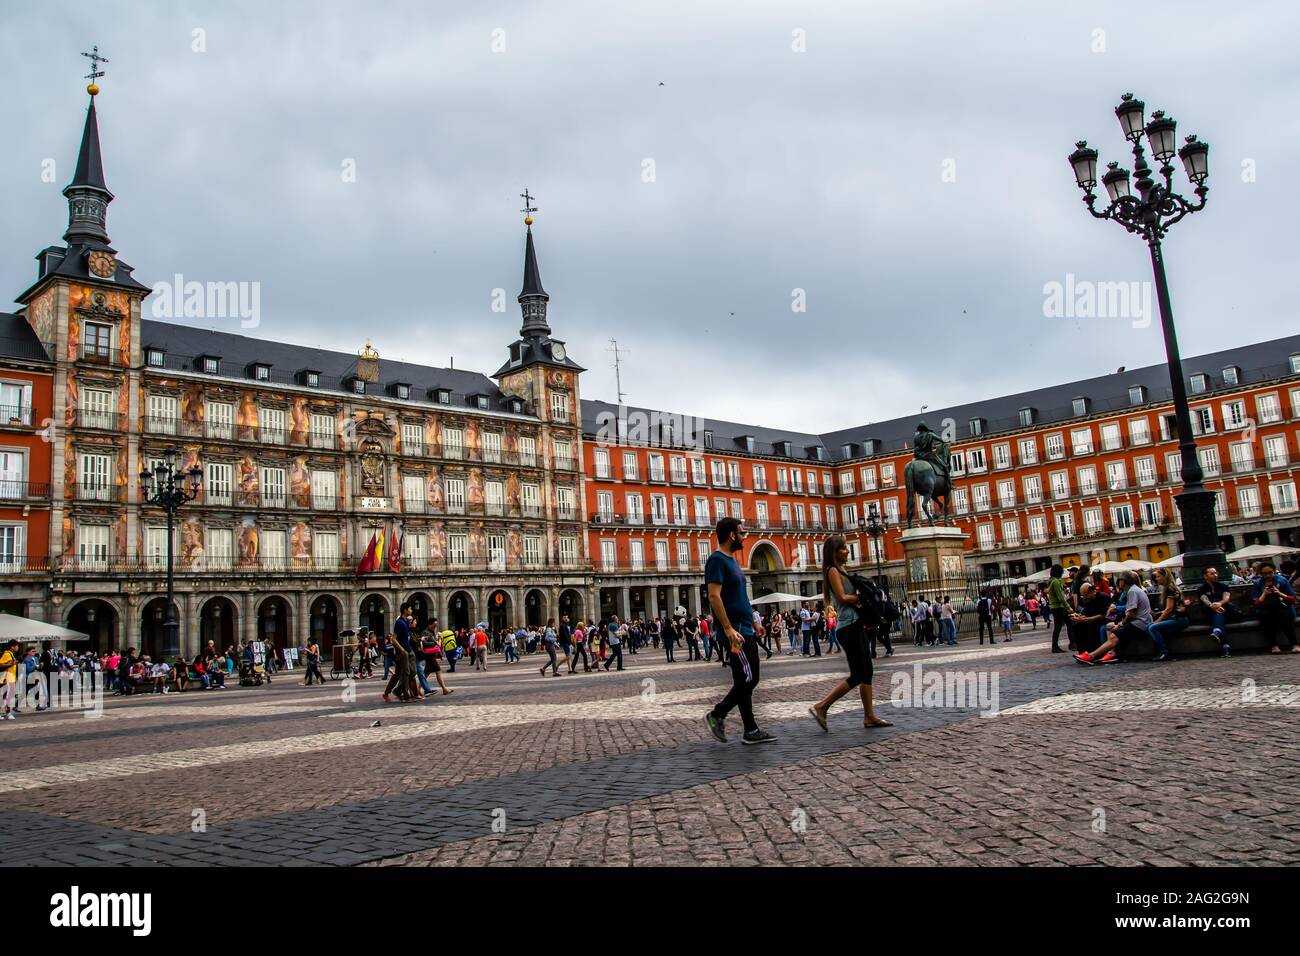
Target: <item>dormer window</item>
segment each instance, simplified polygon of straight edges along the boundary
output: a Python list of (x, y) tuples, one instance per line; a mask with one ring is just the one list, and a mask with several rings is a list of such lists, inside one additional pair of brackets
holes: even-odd
[(1289, 369), (1292, 374), (1300, 374), (1300, 353), (1294, 353), (1289, 356)]
[(1085, 397), (1076, 397), (1073, 401), (1073, 415), (1076, 417), (1081, 417), (1088, 414), (1089, 404), (1089, 399)]
[(522, 413), (522, 402), (518, 399), (511, 399), (509, 403), (510, 412), (517, 414)]
[(755, 445), (753, 436), (746, 435), (742, 437), (743, 446), (748, 453), (753, 453)]
[(880, 449), (880, 440), (872, 438), (864, 440), (863, 445), (863, 453), (866, 455), (875, 455)]
[(451, 394), (449, 390), (440, 388), (432, 390), (431, 395), (434, 401), (439, 404), (450, 404), (451, 398)]
[(487, 396), (481, 395), (477, 395), (475, 398), (476, 407), (481, 410), (486, 410), (489, 406), (489, 401)]
[(1192, 393), (1196, 394), (1208, 391), (1208, 375), (1201, 373), (1191, 375), (1190, 381)]
[(1028, 426), (1034, 424), (1037, 418), (1037, 410), (1034, 408), (1027, 407), (1019, 410), (1019, 421), (1022, 426)]
[(1140, 405), (1145, 403), (1146, 399), (1146, 388), (1143, 386), (1131, 386), (1128, 391), (1130, 405)]
[(969, 431), (972, 436), (980, 435), (984, 433), (986, 425), (985, 420), (981, 418), (973, 418), (969, 420)]
[(808, 453), (809, 458), (817, 460), (824, 460), (824, 446), (809, 446), (806, 450)]
[(712, 430), (705, 429), (703, 435), (704, 446), (707, 448), (713, 448), (714, 446), (713, 434)]
[(165, 354), (163, 350), (155, 348), (148, 348), (146, 351), (146, 363), (149, 367), (160, 368), (165, 367)]
[(853, 457), (853, 443), (847, 443), (841, 446), (841, 457), (844, 459), (848, 459)]
[(299, 384), (314, 388), (319, 386), (319, 371), (308, 369), (301, 369), (297, 374), (297, 379)]
[(1225, 385), (1235, 386), (1240, 384), (1240, 369), (1235, 366), (1226, 366), (1222, 372), (1223, 380)]
[(270, 366), (262, 363), (254, 363), (251, 370), (253, 379), (257, 381), (266, 382), (270, 380)]
[(219, 374), (220, 366), (220, 357), (214, 356), (208, 356), (200, 356), (198, 360), (199, 368), (203, 373), (214, 375)]
[(366, 382), (359, 378), (351, 378), (351, 390), (354, 394), (363, 395), (366, 393)]
[(390, 393), (400, 400), (409, 400), (411, 396), (411, 388), (410, 384), (403, 382), (396, 382), (389, 386)]

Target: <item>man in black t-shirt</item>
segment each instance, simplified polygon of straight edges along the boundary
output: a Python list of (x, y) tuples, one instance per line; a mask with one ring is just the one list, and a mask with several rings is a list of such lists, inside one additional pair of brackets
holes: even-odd
[(1083, 581), (1078, 592), (1078, 610), (1069, 615), (1076, 648), (1081, 653), (1090, 653), (1101, 644), (1101, 631), (1112, 603), (1110, 598), (1096, 590), (1089, 581)]
[(1241, 618), (1241, 613), (1231, 605), (1231, 592), (1227, 585), (1220, 582), (1217, 568), (1209, 567), (1203, 573), (1203, 582), (1198, 591), (1200, 601), (1208, 609), (1212, 628), (1211, 636), (1220, 644), (1223, 656), (1230, 656), (1230, 648), (1226, 627), (1229, 620)]

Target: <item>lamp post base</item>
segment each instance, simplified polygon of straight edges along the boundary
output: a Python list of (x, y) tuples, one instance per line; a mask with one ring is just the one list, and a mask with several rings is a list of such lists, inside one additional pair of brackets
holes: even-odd
[(1185, 546), (1182, 577), (1185, 588), (1199, 586), (1206, 568), (1215, 566), (1219, 571), (1221, 581), (1230, 581), (1225, 553), (1219, 545), (1215, 515), (1215, 493), (1203, 488), (1185, 490), (1174, 496), (1181, 515)]
[(162, 642), (161, 655), (163, 660), (169, 663), (175, 660), (180, 654), (179, 622), (174, 615), (174, 606), (164, 621), (162, 631)]

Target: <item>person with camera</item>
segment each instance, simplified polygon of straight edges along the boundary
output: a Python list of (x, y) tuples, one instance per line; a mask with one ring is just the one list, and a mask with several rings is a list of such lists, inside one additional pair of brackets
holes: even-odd
[(824, 732), (829, 732), (827, 714), (832, 705), (856, 687), (859, 691), (864, 711), (864, 726), (869, 728), (893, 726), (891, 722), (879, 717), (874, 710), (872, 682), (873, 672), (865, 635), (867, 609), (863, 607), (862, 597), (846, 568), (849, 552), (845, 537), (839, 533), (829, 537), (823, 547), (822, 585), (824, 594), (831, 599), (837, 614), (837, 637), (849, 667), (849, 677), (832, 688), (825, 698), (810, 708), (809, 712)]
[(1296, 595), (1289, 582), (1277, 574), (1275, 566), (1266, 560), (1260, 567), (1258, 576), (1252, 586), (1252, 602), (1258, 610), (1260, 623), (1264, 633), (1272, 638), (1270, 653), (1281, 654), (1281, 641), (1286, 640), (1292, 653), (1300, 653), (1300, 647), (1296, 643), (1295, 622)]

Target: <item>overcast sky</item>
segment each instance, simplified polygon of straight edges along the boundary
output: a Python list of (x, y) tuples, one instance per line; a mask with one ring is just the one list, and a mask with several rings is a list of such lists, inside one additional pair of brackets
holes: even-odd
[[(1185, 355), (1296, 332), (1292, 277), (1300, 260), (1299, 5), (1292, 2), (1065, 3), (1043, 2), (764, 3), (760, 2), (316, 3), (7, 4), (0, 8), (2, 222), (0, 272), (5, 302), (31, 284), (37, 250), (60, 239), (86, 101), (83, 51), (96, 42), (110, 59), (98, 103), (114, 246), (142, 280), (256, 281), (262, 286), (259, 337), (357, 351), (369, 335), (385, 357), (494, 372), (518, 331), (523, 239), (519, 194), (526, 185), (537, 197), (536, 239), (554, 334), (586, 368), (584, 397), (615, 400), (610, 337), (627, 349), (621, 381), (629, 403), (772, 426), (822, 432), (1163, 360), (1158, 320), (1141, 329), (1129, 318), (1044, 318), (1044, 284), (1056, 281), (1150, 281), (1150, 260), (1141, 241), (1087, 215), (1065, 159), (1080, 137), (1130, 167), (1112, 109), (1128, 89), (1211, 144), (1210, 207), (1175, 226), (1166, 242), (1167, 269)], [(494, 289), (505, 289), (508, 312), (492, 311)], [(56, 161), (55, 183), (42, 182), (42, 163)], [(199, 323), (239, 332), (236, 319)], [(807, 311), (791, 310), (801, 288)]]

